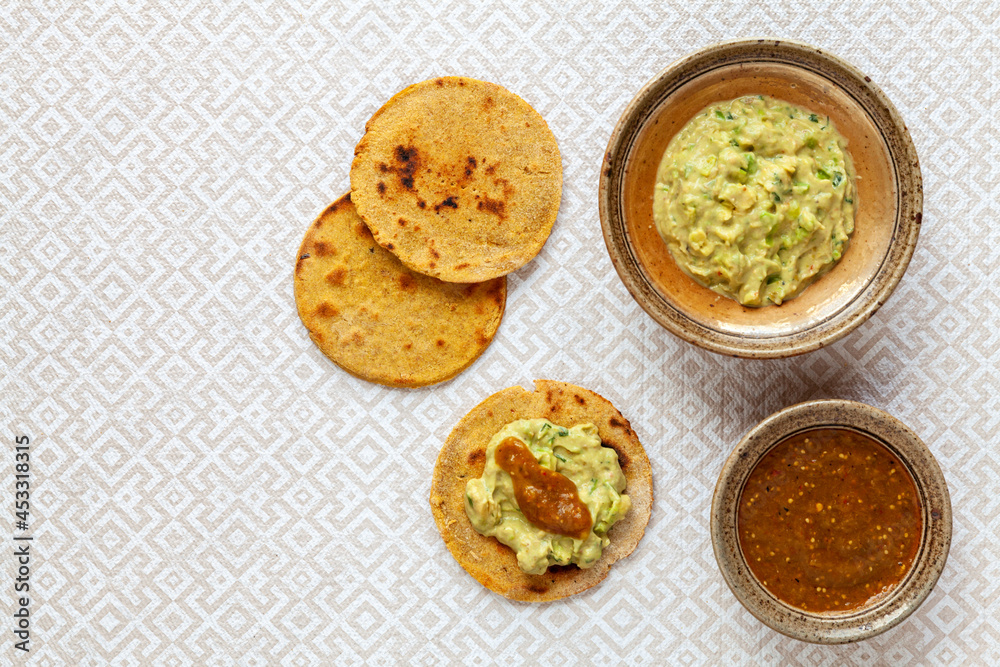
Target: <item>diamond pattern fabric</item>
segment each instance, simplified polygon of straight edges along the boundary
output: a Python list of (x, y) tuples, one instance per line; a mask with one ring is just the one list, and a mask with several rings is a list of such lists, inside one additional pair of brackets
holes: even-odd
[[(684, 2), (394, 3), (205, 2), (6, 2), (0, 8), (0, 417), (7, 443), (25, 433), (32, 441), (32, 665), (603, 664), (1000, 664), (1000, 247), (990, 230), (1000, 215), (1000, 13), (995, 2), (728, 3), (712, 0)], [(909, 269), (890, 301), (859, 329), (831, 347), (794, 359), (752, 362), (713, 355), (670, 336), (635, 305), (611, 266), (598, 222), (597, 175), (610, 132), (634, 92), (672, 61), (716, 41), (760, 35), (808, 42), (849, 61), (882, 87), (906, 120), (921, 159), (925, 196), (922, 235)], [(510, 276), (507, 312), (493, 343), (467, 371), (443, 385), (414, 390), (389, 389), (352, 378), (323, 357), (298, 319), (291, 290), (296, 250), (311, 219), (348, 190), (352, 152), (370, 115), (400, 88), (436, 75), (462, 75), (495, 82), (522, 96), (544, 116), (559, 142), (564, 168), (563, 200), (552, 235), (537, 258)], [(898, 628), (856, 646), (818, 647), (782, 637), (754, 619), (727, 589), (714, 560), (708, 529), (711, 495), (722, 463), (741, 436), (763, 417), (794, 402), (821, 397), (850, 398), (885, 409), (912, 427), (931, 447), (949, 482), (955, 514), (953, 547), (944, 575), (923, 606)], [(435, 457), (453, 424), (488, 394), (537, 377), (580, 384), (605, 396), (629, 418), (652, 459), (655, 505), (645, 539), (599, 586), (562, 602), (532, 606), (510, 602), (482, 588), (452, 560), (434, 525), (427, 500)], [(5, 632), (0, 664), (24, 661)], [(2, 468), (2, 489), (14, 489), (13, 455)]]

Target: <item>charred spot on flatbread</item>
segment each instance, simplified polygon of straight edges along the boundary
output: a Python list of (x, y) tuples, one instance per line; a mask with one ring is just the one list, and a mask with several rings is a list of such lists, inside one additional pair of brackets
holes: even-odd
[[(464, 569), (484, 586), (511, 599), (534, 602), (559, 599), (588, 589), (603, 580), (612, 564), (632, 553), (644, 534), (652, 506), (652, 481), (649, 460), (643, 447), (631, 429), (620, 428), (628, 422), (610, 402), (592, 391), (570, 384), (538, 379), (532, 393), (520, 387), (510, 387), (487, 398), (469, 412), (453, 429), (441, 449), (433, 473), (430, 502), (435, 521), (449, 551)], [(609, 532), (610, 544), (593, 568), (581, 569), (574, 565), (550, 567), (543, 575), (527, 575), (519, 568), (513, 551), (491, 537), (485, 537), (474, 530), (465, 512), (465, 485), (468, 480), (482, 475), (485, 462), (485, 445), (503, 426), (515, 420), (548, 417), (553, 411), (559, 413), (559, 424), (566, 427), (589, 422), (596, 426), (603, 445), (614, 449), (627, 482), (626, 491), (632, 502), (632, 508)]]
[[(443, 77), (412, 85), (391, 98), (366, 124), (366, 132), (356, 147), (350, 174), (353, 201), (378, 243), (390, 250), (413, 270), (453, 282), (475, 282), (507, 274), (525, 264), (538, 253), (551, 231), (561, 200), (562, 169), (558, 146), (544, 119), (521, 98), (495, 84), (458, 77)], [(409, 224), (397, 224), (401, 217)]]
[(339, 314), (339, 310), (334, 306), (326, 302), (322, 302), (317, 307), (315, 312), (318, 317), (333, 317)]
[(482, 199), (477, 203), (477, 207), (479, 210), (488, 212), (498, 217), (501, 221), (505, 219), (506, 215), (506, 206), (504, 201), (491, 199), (488, 195), (484, 195)]
[(458, 202), (455, 196), (452, 195), (443, 200), (439, 203), (434, 206), (435, 212), (439, 212), (441, 209), (446, 207), (456, 209), (458, 208)]
[(332, 285), (344, 285), (346, 281), (347, 270), (343, 267), (337, 267), (325, 275), (325, 280)]
[(408, 269), (394, 255), (375, 244), (367, 227), (358, 216), (348, 195), (329, 206), (308, 229), (298, 253), (294, 275), (295, 297), (299, 314), (313, 341), (327, 357), (346, 370), (362, 379), (392, 386), (410, 387), (427, 385), (449, 379), (471, 364), (491, 343), (505, 310), (506, 278), (465, 285), (444, 282)]

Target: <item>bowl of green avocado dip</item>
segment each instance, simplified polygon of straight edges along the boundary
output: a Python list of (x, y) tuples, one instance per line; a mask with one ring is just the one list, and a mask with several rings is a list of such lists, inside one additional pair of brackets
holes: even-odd
[(780, 305), (832, 268), (842, 256), (854, 227), (854, 213), (857, 199), (854, 173), (845, 139), (837, 132), (831, 119), (762, 94), (710, 105), (686, 124), (669, 143), (658, 170), (654, 192), (653, 213), (656, 226), (678, 266), (695, 281), (746, 306)]
[(786, 357), (821, 348), (850, 333), (885, 303), (903, 275), (916, 246), (922, 215), (922, 182), (916, 151), (900, 114), (877, 86), (851, 65), (812, 46), (780, 40), (745, 40), (714, 45), (675, 62), (642, 88), (623, 113), (609, 141), (600, 177), (599, 204), (603, 235), (614, 267), (631, 295), (655, 321), (680, 338), (717, 353), (750, 358)]

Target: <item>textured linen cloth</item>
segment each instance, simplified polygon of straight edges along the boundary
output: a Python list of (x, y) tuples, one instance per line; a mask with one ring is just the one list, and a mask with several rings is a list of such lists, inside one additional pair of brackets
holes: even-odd
[[(25, 433), (32, 441), (32, 652), (26, 656), (13, 648), (14, 558), (5, 557), (0, 662), (46, 665), (487, 664), (1000, 664), (1000, 248), (995, 231), (1000, 215), (1000, 10), (995, 2), (732, 3), (724, 2), (366, 3), (274, 2), (4, 2), (0, 8), (0, 421), (7, 454), (2, 470), (3, 507), (13, 507), (13, 437)], [(597, 208), (598, 172), (610, 132), (637, 89), (672, 61), (716, 41), (761, 36), (805, 41), (851, 62), (885, 91), (907, 122), (921, 160), (925, 191), (923, 229), (909, 269), (889, 302), (858, 330), (826, 349), (788, 360), (750, 361), (716, 356), (672, 337), (641, 311), (618, 279), (603, 243)], [(349, 188), (349, 163), (369, 115), (404, 86), (437, 75), (463, 75), (500, 83), (542, 113), (559, 141), (564, 169), (563, 201), (553, 232), (538, 258), (510, 276), (506, 316), (492, 345), (468, 370), (449, 383), (417, 390), (390, 389), (354, 379), (322, 357), (296, 316), (291, 283), (296, 250), (309, 221)], [(721, 465), (741, 436), (761, 418), (794, 402), (821, 397), (851, 398), (885, 409), (913, 428), (931, 448), (948, 479), (955, 514), (952, 552), (940, 581), (922, 607), (900, 626), (867, 642), (839, 647), (814, 646), (783, 637), (755, 620), (728, 590), (715, 563), (708, 530), (711, 496)], [(561, 602), (533, 606), (509, 602), (478, 585), (450, 557), (435, 527), (428, 503), (431, 473), (440, 445), (458, 419), (490, 393), (539, 378), (572, 381), (608, 397), (631, 421), (652, 459), (656, 501), (646, 537), (600, 586)], [(13, 536), (13, 509), (0, 525)]]

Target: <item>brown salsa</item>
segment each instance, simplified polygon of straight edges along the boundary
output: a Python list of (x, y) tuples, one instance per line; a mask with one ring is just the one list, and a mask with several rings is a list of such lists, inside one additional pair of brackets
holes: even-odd
[(743, 487), (738, 512), (738, 530), (741, 549), (751, 571), (768, 591), (791, 606), (813, 612), (843, 611), (861, 607), (870, 599), (894, 588), (905, 576), (915, 557), (921, 539), (922, 521), (916, 486), (904, 465), (886, 447), (867, 436), (848, 429), (829, 428), (808, 430), (780, 442), (761, 459)]
[(545, 531), (584, 540), (590, 532), (592, 520), (589, 510), (580, 498), (575, 483), (560, 473), (541, 466), (524, 443), (517, 438), (507, 437), (495, 449), (495, 459), (498, 466), (510, 474), (513, 484), (515, 498), (519, 508), (529, 522)]

